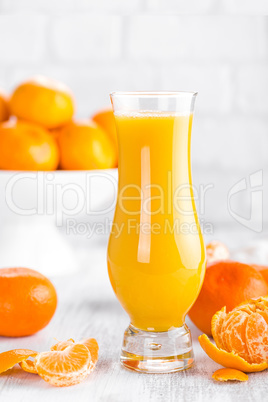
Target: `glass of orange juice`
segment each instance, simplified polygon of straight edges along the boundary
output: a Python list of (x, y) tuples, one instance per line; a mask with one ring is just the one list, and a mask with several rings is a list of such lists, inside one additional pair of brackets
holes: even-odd
[(108, 272), (113, 289), (119, 301), (130, 317), (130, 325), (125, 331), (121, 355), (121, 363), (127, 368), (141, 372), (154, 373), (164, 373), (177, 371), (190, 368), (194, 361), (190, 332), (185, 323), (185, 316), (195, 301), (201, 288), (205, 271), (205, 250), (195, 205), (191, 174), (191, 160), (190, 156), (191, 132), (195, 99), (197, 94), (188, 92), (115, 92), (110, 95), (115, 117), (119, 150), (119, 177), (117, 203), (108, 248)]

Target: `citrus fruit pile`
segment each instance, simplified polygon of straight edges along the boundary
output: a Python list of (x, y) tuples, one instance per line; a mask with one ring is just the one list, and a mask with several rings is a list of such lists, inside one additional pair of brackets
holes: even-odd
[(113, 168), (117, 166), (118, 160), (117, 141), (114, 116), (111, 109), (101, 110), (89, 119), (82, 121), (74, 120), (75, 105), (74, 98), (70, 90), (63, 84), (45, 77), (39, 76), (20, 84), (9, 97), (0, 91), (0, 169), (7, 170), (40, 170), (49, 171), (57, 169), (82, 170)]
[(25, 371), (30, 373), (39, 375), (45, 381), (54, 386), (63, 387), (77, 384), (84, 380), (94, 369), (98, 358), (98, 344), (94, 337), (75, 343), (73, 339), (63, 342), (59, 342), (52, 346), (49, 352), (38, 352), (26, 349), (17, 349), (4, 352), (0, 354), (0, 373), (7, 371), (17, 364)]

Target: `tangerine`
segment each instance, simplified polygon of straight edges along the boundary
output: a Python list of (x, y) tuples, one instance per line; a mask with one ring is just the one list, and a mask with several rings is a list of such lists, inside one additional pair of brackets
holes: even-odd
[(47, 171), (56, 169), (59, 162), (59, 150), (55, 139), (42, 127), (29, 123), (13, 119), (0, 125), (0, 169), (9, 170), (43, 170)]
[(262, 275), (253, 266), (232, 261), (219, 261), (213, 263), (207, 267), (202, 288), (198, 297), (195, 303), (189, 312), (189, 316), (193, 323), (204, 333), (211, 335), (211, 321), (214, 314), (224, 306), (228, 312), (245, 300), (256, 297), (264, 296), (268, 294), (268, 287)]
[(10, 105), (11, 113), (20, 119), (26, 120), (43, 126), (48, 129), (55, 128), (65, 124), (71, 120), (74, 113), (74, 101), (70, 89), (63, 84), (57, 81), (41, 76), (37, 76), (20, 84), (14, 91), (10, 100)]
[(111, 141), (104, 131), (97, 125), (93, 122), (72, 122), (61, 129), (57, 138), (60, 150), (60, 164), (63, 169), (76, 170), (104, 169), (113, 168), (116, 166), (116, 154), (115, 149)]
[(56, 291), (52, 283), (44, 276), (38, 272), (27, 268), (2, 268), (0, 271), (0, 336), (17, 337), (31, 335), (42, 329), (49, 323), (53, 316), (57, 305), (57, 296)]

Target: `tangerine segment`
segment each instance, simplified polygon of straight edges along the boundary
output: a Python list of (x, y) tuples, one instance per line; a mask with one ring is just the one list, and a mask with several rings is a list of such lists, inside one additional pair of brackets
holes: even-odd
[(226, 316), (226, 307), (223, 307), (221, 310), (214, 314), (214, 315), (212, 318), (211, 325), (211, 329), (212, 335), (216, 344), (218, 348), (224, 348), (223, 341), (222, 337), (221, 330), (224, 320)]
[[(90, 366), (94, 367), (95, 366), (98, 359), (98, 355), (99, 347), (97, 342), (96, 339), (92, 338), (88, 338), (83, 340), (77, 343), (85, 345), (88, 349), (90, 353), (91, 357), (91, 362)], [(59, 342), (51, 347), (51, 351), (61, 351), (74, 344), (76, 342), (72, 339), (67, 340), (69, 341), (65, 341)]]
[(35, 363), (38, 374), (47, 382), (52, 385), (61, 387), (74, 385), (79, 383), (85, 379), (89, 372), (88, 368), (89, 368), (91, 360), (90, 353), (86, 346), (79, 344), (74, 344), (61, 351), (52, 351), (39, 353), (35, 359)]
[(246, 331), (246, 338), (247, 346), (251, 360), (253, 360), (257, 363), (263, 362), (268, 360), (268, 326), (265, 320), (261, 314), (257, 313), (252, 313), (249, 317), (247, 322)]
[(264, 362), (263, 363), (251, 364), (233, 352), (227, 352), (224, 350), (217, 348), (209, 339), (204, 333), (203, 335), (200, 335), (198, 339), (201, 346), (208, 356), (217, 363), (225, 367), (236, 369), (246, 372), (253, 372), (262, 371), (268, 368), (268, 363)]
[(220, 369), (213, 373), (212, 377), (214, 380), (224, 382), (230, 380), (234, 380), (241, 381), (243, 382), (248, 380), (248, 375), (241, 371), (236, 369), (226, 368), (222, 368), (224, 369)]
[(23, 361), (19, 363), (20, 367), (25, 371), (30, 373), (37, 374), (37, 371), (35, 366), (35, 362), (31, 360), (27, 359), (28, 360), (23, 360)]
[(83, 340), (80, 343), (86, 346), (88, 349), (91, 355), (91, 362), (93, 365), (93, 369), (96, 364), (98, 359), (98, 355), (99, 347), (97, 342), (96, 339), (92, 338), (87, 339)]
[(260, 363), (256, 361), (251, 361), (246, 342), (246, 337), (245, 333), (247, 324), (249, 318), (248, 314), (242, 311), (237, 310), (227, 314), (222, 326), (221, 330), (221, 334), (223, 341), (223, 345), (226, 346), (222, 348), (229, 352), (234, 352), (244, 359), (248, 362), (253, 363)]
[(23, 361), (30, 357), (35, 357), (38, 353), (34, 351), (26, 349), (14, 349), (16, 350), (12, 350), (4, 352), (0, 354), (0, 373), (2, 373), (13, 367), (14, 365)]
[(76, 342), (72, 339), (70, 339), (66, 341), (61, 341), (57, 343), (50, 348), (51, 351), (62, 351), (66, 349), (68, 347), (74, 344)]

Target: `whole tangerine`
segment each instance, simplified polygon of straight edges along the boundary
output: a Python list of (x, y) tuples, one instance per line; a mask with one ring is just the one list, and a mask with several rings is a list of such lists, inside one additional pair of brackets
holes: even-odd
[(22, 83), (14, 90), (9, 103), (12, 114), (18, 118), (38, 124), (48, 129), (59, 127), (71, 121), (74, 111), (74, 101), (70, 89), (63, 84), (43, 76), (39, 76)]
[(58, 146), (55, 139), (43, 128), (34, 124), (21, 121), (17, 121), (14, 119), (0, 125), (0, 169), (9, 170), (43, 170), (47, 171), (54, 170), (57, 168), (59, 161), (59, 153)]
[(34, 270), (26, 268), (2, 268), (0, 271), (0, 336), (15, 337), (26, 336), (34, 334), (46, 326), (52, 318), (56, 309), (57, 303), (57, 296), (56, 291), (52, 283), (45, 276)]
[(60, 150), (60, 165), (63, 169), (76, 170), (84, 170), (97, 169), (114, 168), (116, 165), (116, 154), (115, 149), (111, 141), (104, 131), (97, 125), (93, 122), (72, 122), (61, 129), (57, 138)]
[(204, 333), (211, 335), (211, 320), (214, 314), (225, 305), (227, 313), (245, 300), (257, 297), (268, 295), (268, 287), (262, 275), (253, 266), (232, 261), (219, 261), (209, 265), (206, 270), (204, 282), (200, 293), (195, 303), (189, 312), (189, 316), (193, 323)]

